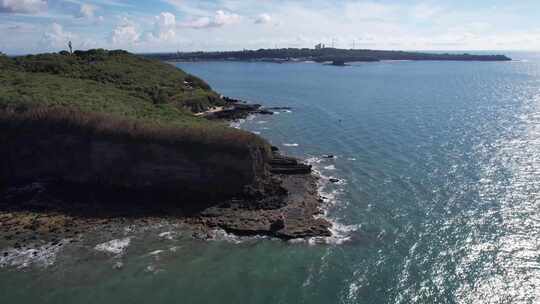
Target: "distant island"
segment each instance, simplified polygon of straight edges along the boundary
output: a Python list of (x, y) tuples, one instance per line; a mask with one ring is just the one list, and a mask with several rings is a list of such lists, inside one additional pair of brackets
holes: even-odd
[(126, 218), (150, 221), (156, 217), (179, 221), (206, 235), (206, 231), (218, 228), (241, 235), (267, 235), (285, 239), (330, 235), (330, 223), (317, 216), (321, 202), (311, 167), (293, 158), (282, 155), (264, 139), (255, 134), (230, 127), (227, 120), (241, 118), (251, 113), (272, 114), (272, 110), (219, 95), (204, 81), (169, 64), (145, 58), (120, 50), (110, 51), (98, 49), (92, 50), (9, 57), (0, 54), (0, 208), (0, 225), (12, 232), (5, 236), (17, 246), (40, 231), (53, 238), (64, 238), (88, 229), (96, 229), (96, 224)]
[(512, 59), (504, 55), (477, 55), (465, 53), (461, 54), (394, 51), (358, 49), (321, 48), (320, 46), (314, 49), (300, 48), (267, 49), (215, 52), (186, 52), (145, 54), (145, 57), (168, 61), (263, 61), (281, 63), (287, 62), (308, 61), (313, 61), (321, 63), (329, 62), (339, 66), (349, 62), (376, 62), (386, 60), (438, 61), (511, 61)]

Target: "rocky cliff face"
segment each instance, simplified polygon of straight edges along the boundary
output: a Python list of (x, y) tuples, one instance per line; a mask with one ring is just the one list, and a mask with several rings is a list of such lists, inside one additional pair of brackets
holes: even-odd
[(264, 192), (268, 179), (267, 161), (269, 146), (249, 143), (243, 149), (230, 149), (226, 146), (218, 145), (205, 145), (192, 141), (180, 142), (170, 142), (162, 140), (150, 140), (136, 136), (125, 136), (120, 133), (115, 135), (88, 130), (89, 126), (80, 126), (51, 128), (51, 122), (47, 122), (47, 127), (40, 127), (40, 122), (29, 124), (10, 122), (7, 134), (1, 135), (0, 158), (0, 179), (5, 183), (46, 180), (91, 185), (137, 191), (150, 191), (158, 196), (165, 195), (176, 202), (220, 200), (251, 193)]

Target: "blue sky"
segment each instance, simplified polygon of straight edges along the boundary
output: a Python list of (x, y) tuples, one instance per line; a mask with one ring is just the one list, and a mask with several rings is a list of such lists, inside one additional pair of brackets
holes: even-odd
[(355, 47), (360, 48), (420, 50), (540, 50), (540, 0), (505, 1), (499, 0), (450, 1), (408, 0), (401, 1), (379, 0), (311, 0), (157, 0), (153, 1), (129, 0), (0, 0), (0, 51), (10, 54), (19, 54), (62, 50), (70, 39), (76, 49), (101, 48), (121, 48), (136, 52), (249, 49), (279, 47), (310, 47), (320, 42), (330, 45), (333, 39), (336, 47), (347, 48)]

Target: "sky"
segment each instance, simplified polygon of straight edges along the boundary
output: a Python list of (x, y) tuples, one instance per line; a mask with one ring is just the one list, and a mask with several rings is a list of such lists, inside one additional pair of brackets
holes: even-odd
[(59, 51), (67, 48), (67, 42), (71, 40), (75, 49), (105, 48), (110, 49), (124, 49), (134, 52), (148, 52), (233, 50), (283, 47), (312, 47), (318, 43), (344, 48), (392, 49), (413, 50), (540, 50), (540, 0), (438, 0), (333, 0), (153, 0), (0, 0), (0, 51), (9, 54), (24, 54), (42, 52)]

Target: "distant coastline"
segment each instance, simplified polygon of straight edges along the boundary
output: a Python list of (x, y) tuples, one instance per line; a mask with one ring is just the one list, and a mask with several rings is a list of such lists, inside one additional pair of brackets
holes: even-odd
[(368, 50), (325, 48), (311, 49), (286, 48), (284, 49), (267, 49), (217, 52), (187, 52), (165, 53), (143, 54), (144, 57), (166, 61), (254, 61), (280, 63), (299, 62), (311, 61), (321, 63), (332, 63), (335, 65), (341, 65), (351, 62), (376, 62), (390, 60), (429, 61), (511, 61), (512, 59), (506, 55), (498, 54), (481, 55), (465, 53), (461, 54), (399, 51), (375, 50)]

